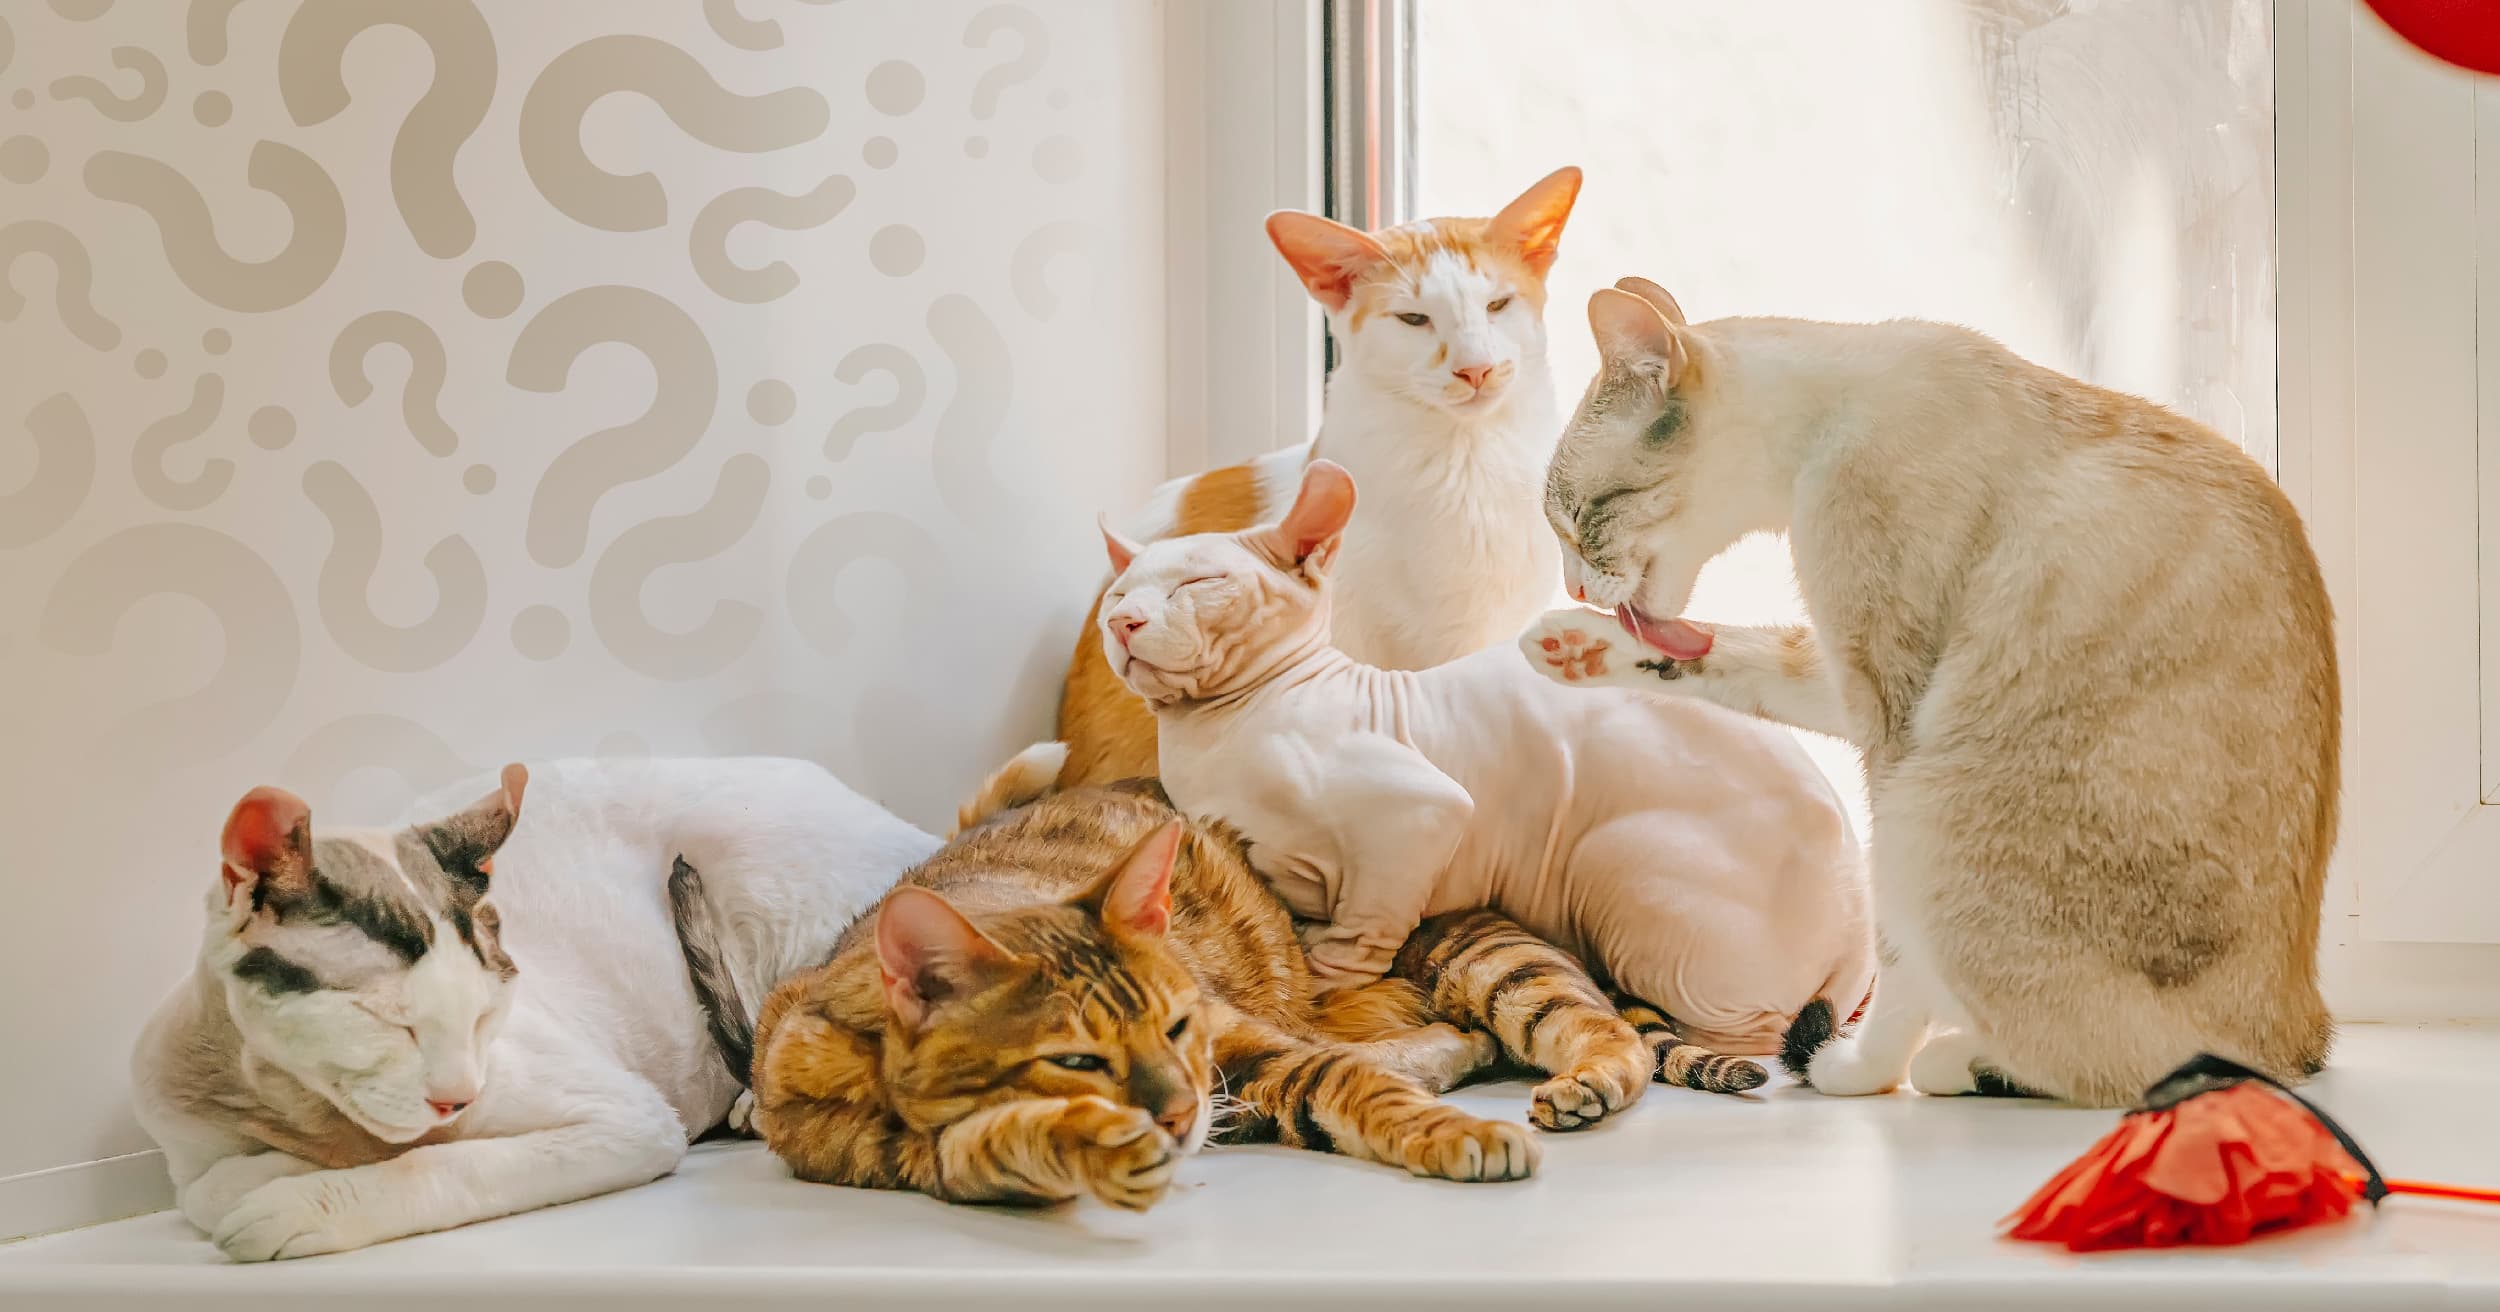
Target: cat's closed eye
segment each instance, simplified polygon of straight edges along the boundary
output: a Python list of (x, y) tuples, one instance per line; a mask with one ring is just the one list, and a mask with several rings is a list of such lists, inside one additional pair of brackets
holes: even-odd
[(1505, 296), (1488, 303), (1486, 309), (1488, 314), (1499, 313), (1512, 303), (1513, 297)]
[(1403, 312), (1394, 316), (1401, 322), (1414, 327), (1424, 327), (1429, 325), (1431, 321), (1429, 315), (1416, 312)]
[(1185, 1015), (1176, 1020), (1167, 1031), (1167, 1039), (1178, 1041), (1189, 1028), (1189, 1017)]
[(1042, 1059), (1051, 1064), (1071, 1071), (1084, 1072), (1099, 1072), (1107, 1069), (1108, 1064), (1104, 1058), (1093, 1054), (1069, 1053), (1049, 1056)]
[(1184, 588), (1209, 583), (1215, 583), (1224, 581), (1225, 576), (1201, 576), (1184, 580), (1179, 586)]

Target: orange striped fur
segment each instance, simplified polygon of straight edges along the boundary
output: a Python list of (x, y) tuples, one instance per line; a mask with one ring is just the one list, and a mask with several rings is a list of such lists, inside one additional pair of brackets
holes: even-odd
[[(1532, 1171), (1537, 1151), (1521, 1126), (1471, 1117), (1434, 1096), (1499, 1059), (1554, 1072), (1536, 1091), (1530, 1120), (1546, 1129), (1578, 1129), (1632, 1102), (1660, 1067), (1657, 1051), (1576, 962), (1494, 912), (1455, 913), (1421, 927), (1389, 979), (1319, 999), (1286, 911), (1249, 867), (1236, 834), (1180, 817), (1150, 780), (1043, 795), (1051, 748), (1035, 747), (994, 775), (964, 815), (968, 828), (901, 882), (943, 896), (1013, 961), (979, 989), (937, 1004), (914, 1033), (894, 1021), (879, 968), (874, 915), (852, 928), (829, 965), (782, 983), (759, 1017), (753, 1072), (756, 1129), (801, 1179), (916, 1191), (959, 1201), (1047, 1203), (1083, 1196), (1138, 1209), (1159, 1199), (1194, 1135), (1169, 1133), (1154, 1114), (1182, 1086), (1209, 1108), (1221, 1088), (1235, 1104), (1212, 1136), (1222, 1142), (1269, 1139), (1455, 1180), (1514, 1180)], [(1185, 823), (1170, 879), (1168, 930), (1146, 939), (1108, 927), (1104, 886), (1164, 829)], [(1718, 1069), (1720, 1078), (1693, 1087), (1747, 1087), (1733, 1073), (1755, 1067), (1701, 1054), (1677, 1070)], [(1105, 1055), (1101, 1071), (1068, 1071), (1047, 1058), (1074, 1051)]]
[[(1106, 875), (1179, 818), (1149, 782), (1056, 795), (971, 827), (903, 881), (943, 896), (1013, 959), (993, 983), (936, 1007), (915, 1034), (894, 1022), (879, 973), (873, 916), (851, 932), (830, 964), (776, 988), (758, 1021), (755, 1128), (802, 1179), (918, 1191), (958, 1201), (1046, 1203), (1082, 1196), (1139, 1209), (1161, 1197), (1177, 1157), (1206, 1127), (1176, 1136), (1156, 1123), (1157, 1093), (1184, 1086), (1206, 1105), (1221, 1084), (1239, 1104), (1220, 1138), (1263, 1138), (1390, 1163), (1418, 1174), (1469, 1181), (1523, 1178), (1537, 1157), (1524, 1127), (1480, 1119), (1443, 1104), (1405, 1069), (1423, 1065), (1444, 1084), (1464, 1076), (1458, 1059), (1489, 1057), (1490, 1047), (1428, 1026), (1369, 1045), (1330, 1041), (1316, 1028), (1311, 979), (1285, 911), (1253, 873), (1231, 834), (1191, 823), (1172, 872), (1169, 931), (1150, 940), (1111, 931), (1097, 908)], [(1074, 1051), (1104, 1054), (1103, 1070), (1063, 1070), (1047, 1057)]]

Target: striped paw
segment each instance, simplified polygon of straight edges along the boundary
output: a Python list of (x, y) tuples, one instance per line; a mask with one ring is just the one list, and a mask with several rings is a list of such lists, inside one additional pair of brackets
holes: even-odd
[(1142, 1109), (1117, 1105), (1097, 1096), (1073, 1098), (1052, 1129), (1061, 1161), (1079, 1186), (1107, 1205), (1141, 1212), (1160, 1200), (1172, 1180), (1178, 1155), (1175, 1141)]
[(1540, 1155), (1527, 1130), (1513, 1123), (1478, 1119), (1451, 1109), (1413, 1139), (1403, 1154), (1405, 1168), (1417, 1176), (1463, 1182), (1500, 1182), (1524, 1179), (1533, 1173)]
[(1645, 1091), (1654, 1067), (1647, 1044), (1634, 1035), (1610, 1052), (1585, 1060), (1535, 1088), (1529, 1115), (1530, 1123), (1548, 1131), (1568, 1131), (1588, 1127), (1637, 1101)]

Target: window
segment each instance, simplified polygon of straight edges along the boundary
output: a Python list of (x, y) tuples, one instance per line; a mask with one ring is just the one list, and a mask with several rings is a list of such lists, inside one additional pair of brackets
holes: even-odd
[[(1512, 0), (1345, 1), (1335, 23), (1338, 120), (1360, 130), (1337, 138), (1332, 200), (1373, 221), (1484, 212), (1561, 163), (1581, 164), (1588, 179), (1553, 282), (1547, 316), (1555, 376), (1567, 404), (1596, 366), (1581, 310), (1591, 292), (1630, 272), (1662, 282), (1695, 318), (1757, 313), (1855, 321), (1919, 315), (1977, 326), (2029, 358), (2173, 405), (2213, 425), (2272, 467), (2276, 455), (2271, 8), (2261, 0), (2141, 0), (2076, 8), (2018, 0), (1924, 0), (1917, 4), (1718, 5), (1582, 0), (1523, 19)], [(1743, 542), (1703, 572), (1692, 613), (1735, 624), (1804, 619), (1782, 541)], [(1854, 750), (1808, 735), (1805, 743), (1865, 816)]]

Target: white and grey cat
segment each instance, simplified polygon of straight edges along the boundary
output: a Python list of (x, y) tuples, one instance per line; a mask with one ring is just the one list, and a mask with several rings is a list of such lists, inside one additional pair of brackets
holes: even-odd
[[(1908, 320), (1868, 326), (1741, 318), (1692, 325), (1655, 284), (1628, 278), (1589, 305), (1603, 360), (1556, 452), (1545, 505), (1576, 594), (1618, 618), (1558, 610), (1530, 630), (1521, 649), (1551, 679), (1691, 695), (1854, 742), (1863, 750), (1872, 805), (1871, 884), (1885, 954), (1870, 1012), (1856, 1034), (1794, 1057), (1813, 1086), (1833, 1094), (1883, 1092), (1905, 1078), (1927, 1093), (2021, 1089), (2103, 1106), (2128, 1103), (2177, 1063), (2209, 1050), (2289, 1080), (2319, 1069), (2332, 1031), (2316, 982), (2316, 947), (2339, 782), (2339, 694), (2328, 600), (2296, 511), (2258, 464), (2194, 420), (2024, 361), (1976, 332)], [(1702, 565), (1746, 533), (1787, 531), (1811, 628), (1705, 628), (1680, 618)]]
[(343, 1250), (602, 1193), (667, 1175), (695, 1136), (720, 1123), (742, 1091), (697, 1003), (688, 968), (711, 973), (714, 990), (758, 1003), (783, 975), (823, 962), (843, 928), (939, 843), (803, 761), (570, 761), (461, 785), (413, 808), (423, 819), (394, 830), (313, 831), (306, 803), (274, 787), (250, 792), (229, 816), (197, 969), (160, 1007), (133, 1054), (137, 1115), (165, 1152), (182, 1211), (234, 1259), (262, 1260)]

